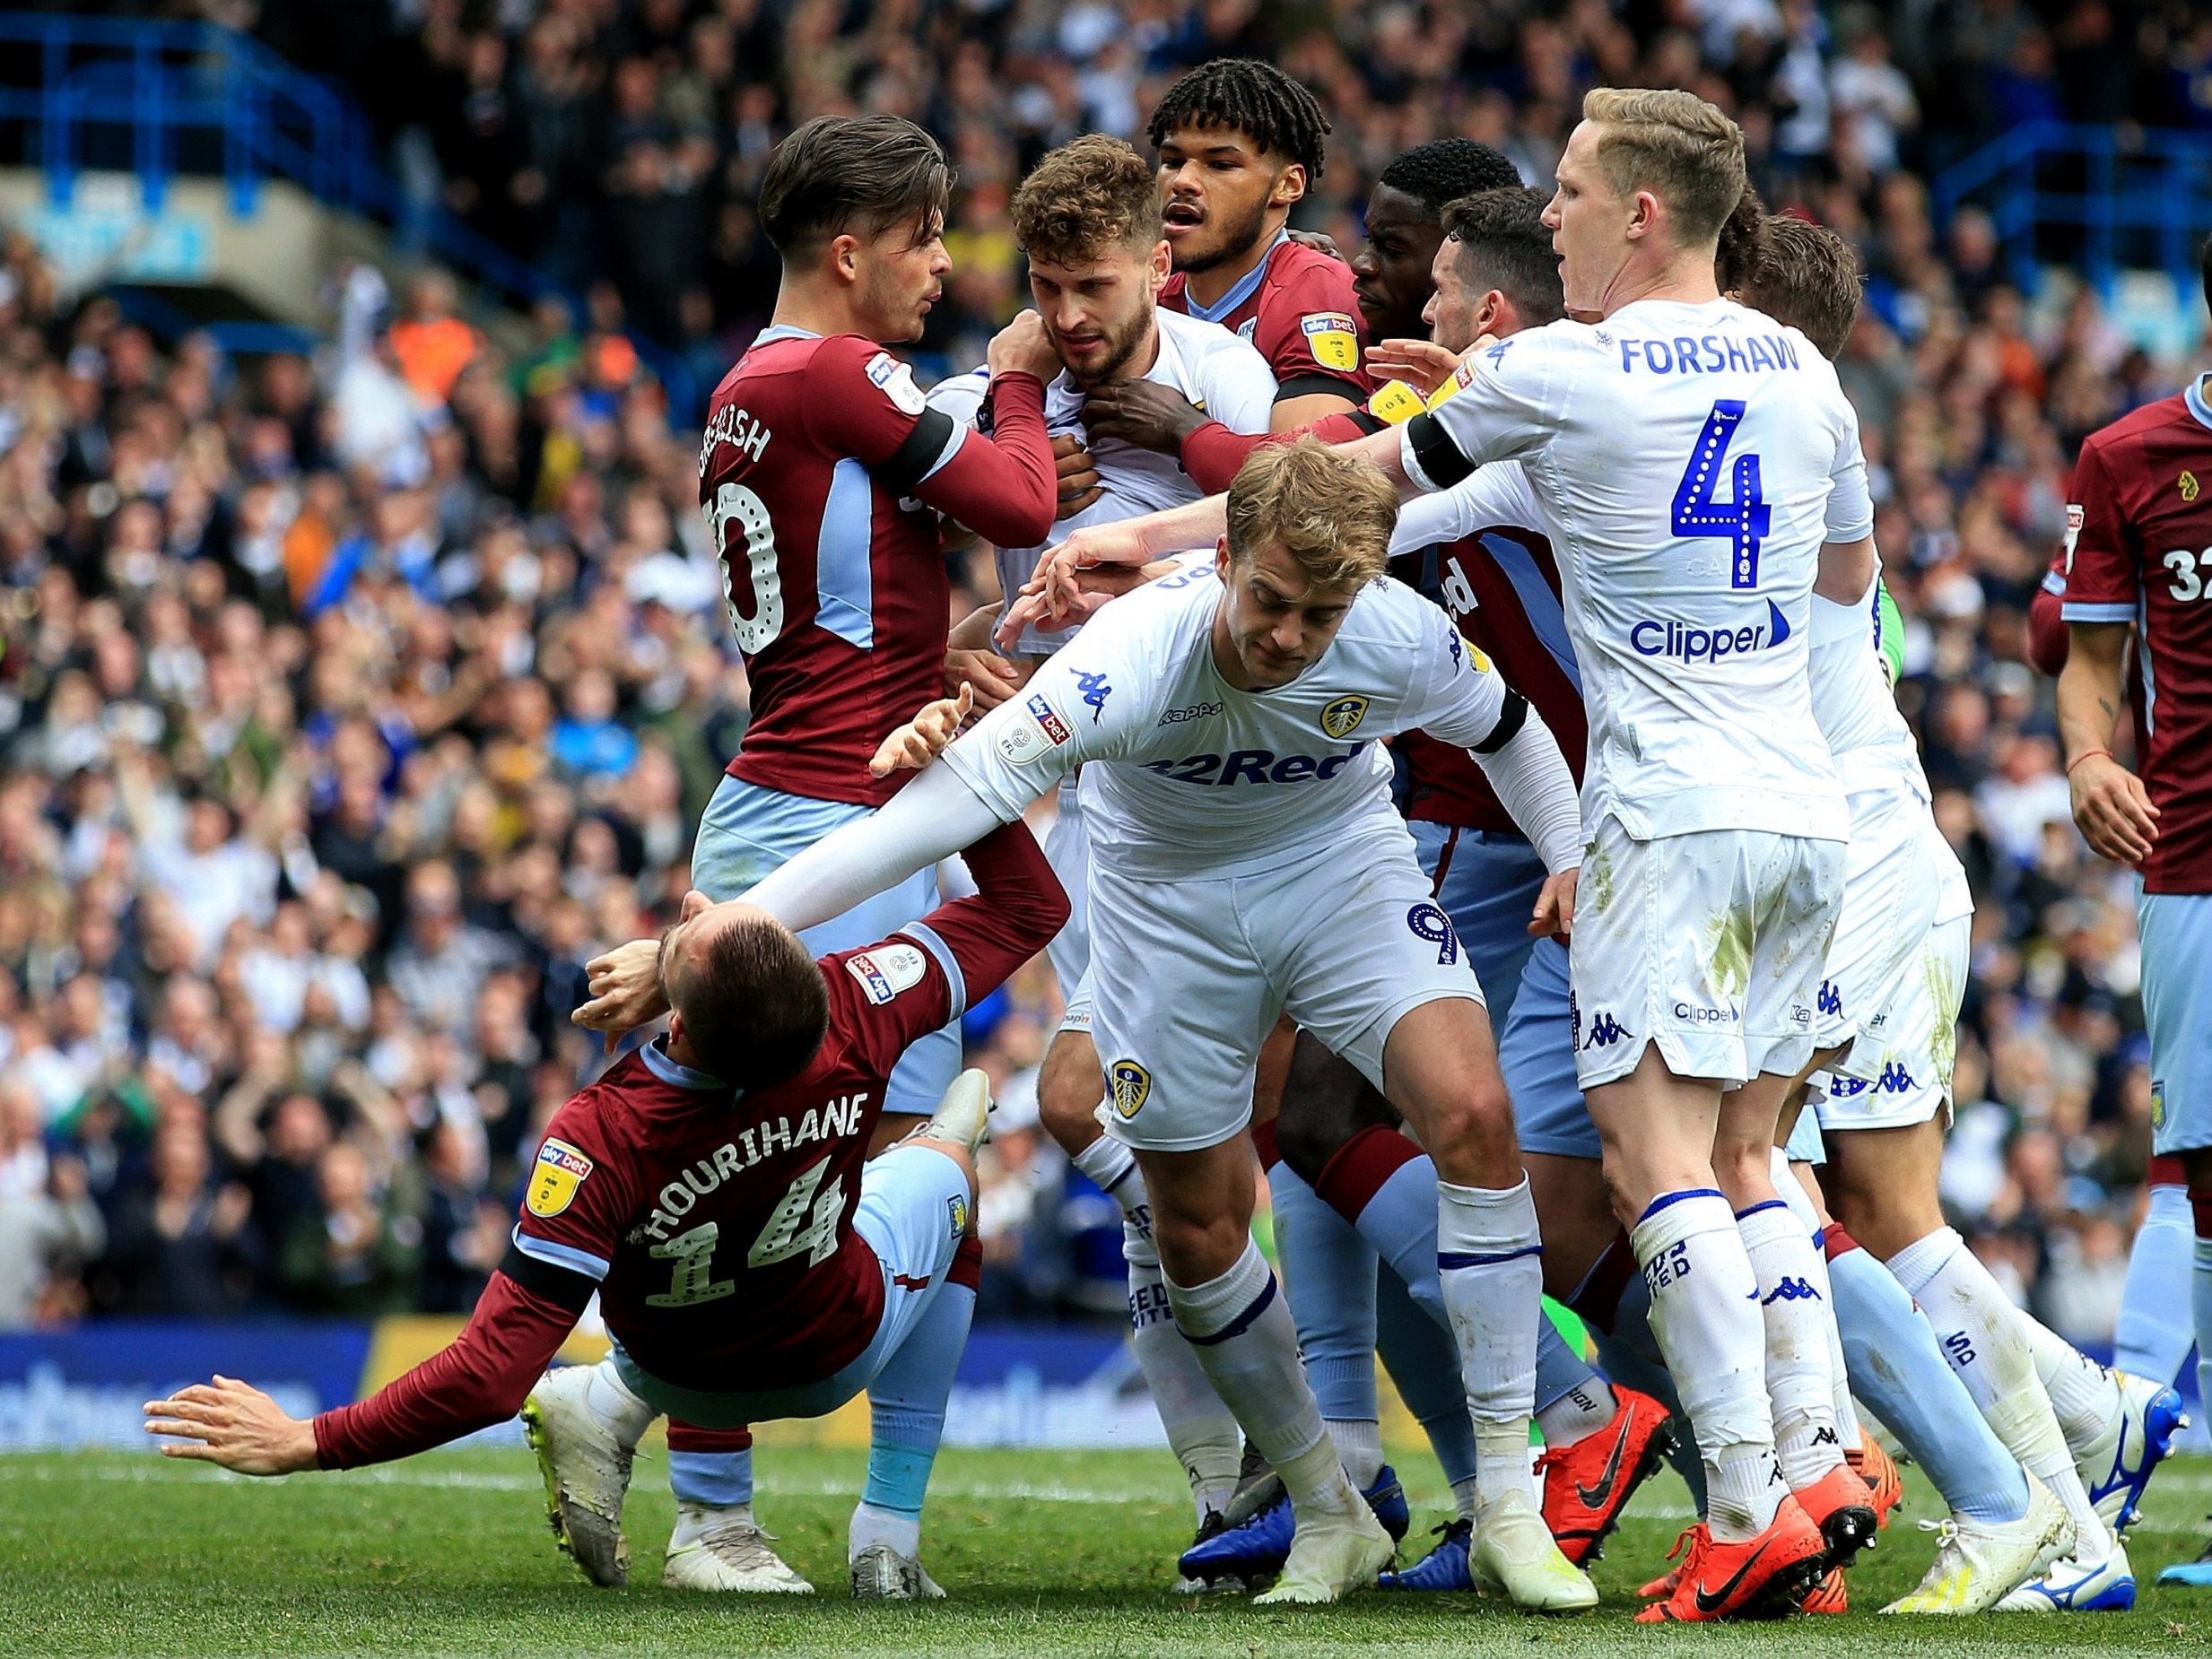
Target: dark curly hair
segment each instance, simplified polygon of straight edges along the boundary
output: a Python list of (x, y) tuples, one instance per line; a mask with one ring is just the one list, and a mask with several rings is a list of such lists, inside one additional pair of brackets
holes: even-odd
[(1216, 127), (1243, 134), (1260, 152), (1282, 156), (1304, 167), (1309, 187), (1322, 175), (1325, 137), (1333, 128), (1312, 91), (1276, 67), (1256, 59), (1227, 58), (1206, 63), (1183, 75), (1169, 88), (1153, 114), (1146, 132), (1155, 150), (1170, 133), (1182, 126)]
[(1414, 146), (1391, 160), (1379, 174), (1378, 183), (1404, 194), (1418, 203), (1428, 215), (1440, 219), (1446, 204), (1459, 198), (1482, 192), (1521, 187), (1522, 182), (1512, 162), (1492, 146), (1461, 137), (1448, 137)]

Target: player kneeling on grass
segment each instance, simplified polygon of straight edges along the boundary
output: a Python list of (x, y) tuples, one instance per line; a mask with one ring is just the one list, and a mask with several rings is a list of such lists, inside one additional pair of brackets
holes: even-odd
[[(659, 939), (628, 945), (593, 964), (594, 999), (575, 1018), (596, 1029), (623, 1031), (672, 1009), (666, 1034), (629, 1055), (555, 1114), (540, 1150), (512, 1246), (456, 1342), (362, 1403), (296, 1420), (257, 1388), (225, 1377), (146, 1405), (149, 1433), (178, 1437), (162, 1452), (265, 1476), (402, 1458), (522, 1413), (545, 1473), (555, 1534), (596, 1584), (625, 1583), (628, 1550), (619, 1523), (635, 1444), (657, 1413), (708, 1428), (827, 1414), (874, 1383), (875, 1447), (849, 1550), (855, 1595), (901, 1599), (942, 1594), (918, 1561), (920, 1498), (934, 1446), (905, 1447), (878, 1379), (889, 1360), (927, 1330), (944, 1283), (980, 1264), (969, 1228), (988, 1095), (980, 1073), (967, 1072), (910, 1141), (867, 1162), (890, 1071), (910, 1042), (959, 1015), (1041, 950), (1067, 919), (1067, 899), (1019, 821), (983, 835), (965, 854), (980, 894), (944, 905), (881, 943), (814, 960), (788, 926), (753, 906), (687, 895), (680, 921)], [(745, 1566), (767, 1549), (749, 1514), (722, 1512), (717, 1530), (674, 1542), (668, 1579), (692, 1549)], [(595, 1292), (614, 1350), (597, 1366), (544, 1369)]]

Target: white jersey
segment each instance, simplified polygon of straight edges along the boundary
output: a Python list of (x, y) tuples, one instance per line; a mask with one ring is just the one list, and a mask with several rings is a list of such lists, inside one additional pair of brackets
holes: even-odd
[(1362, 588), (1327, 654), (1288, 686), (1259, 692), (1231, 687), (1215, 666), (1211, 634), (1224, 590), (1211, 565), (1197, 565), (1115, 600), (1011, 699), (945, 750), (943, 761), (1007, 820), (1077, 765), (1084, 765), (1084, 812), (1098, 866), (1137, 881), (1265, 870), (1371, 825), (1400, 826), (1390, 798), (1391, 761), (1379, 739), (1419, 726), (1442, 742), (1476, 747), (1497, 734), (1509, 691), (1485, 657), (1463, 641), (1444, 612), (1388, 578)]
[[(1278, 385), (1266, 358), (1246, 341), (1220, 326), (1160, 307), (1155, 315), (1160, 343), (1154, 364), (1142, 378), (1170, 387), (1233, 433), (1256, 434), (1268, 430)], [(1203, 495), (1174, 456), (1145, 449), (1109, 438), (1091, 446), (1103, 493), (1095, 503), (1054, 525), (1053, 542), (1063, 541), (1069, 531), (1189, 504)], [(1087, 437), (1081, 421), (1085, 395), (1064, 370), (1046, 387), (1045, 415), (1049, 435)], [(997, 550), (996, 563), (1003, 594), (1011, 597), (1033, 573), (1045, 545)], [(937, 405), (957, 418), (972, 420), (972, 405), (962, 414), (957, 398), (980, 402), (988, 374), (980, 370), (950, 382)], [(1048, 656), (1073, 638), (1077, 628), (1042, 631), (1032, 625), (1025, 627), (1015, 648), (1024, 656)]]
[(1798, 332), (1725, 300), (1699, 304), (1640, 300), (1594, 326), (1564, 321), (1516, 334), (1466, 360), (1457, 392), (1404, 429), (1403, 455), (1415, 481), (1433, 488), (1476, 464), (1519, 458), (1560, 563), (1564, 606), (1589, 707), (1590, 743), (1583, 799), (1585, 833), (1611, 815), (1636, 839), (1725, 828), (1844, 839), (1842, 788), (1812, 710), (1807, 668), (1811, 591), (1823, 543), (1867, 535), (1872, 522), (1853, 413), (1829, 363)]

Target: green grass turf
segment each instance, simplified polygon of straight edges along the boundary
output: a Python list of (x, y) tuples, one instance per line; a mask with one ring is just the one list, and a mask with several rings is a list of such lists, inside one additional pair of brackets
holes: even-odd
[[(1856, 1659), (1942, 1653), (2006, 1655), (2071, 1647), (2147, 1655), (2212, 1648), (2212, 1593), (2153, 1587), (2156, 1568), (2196, 1554), (2212, 1496), (2212, 1462), (2173, 1463), (2159, 1473), (2131, 1547), (2144, 1591), (2135, 1613), (2065, 1619), (1798, 1620), (1783, 1625), (1645, 1630), (1628, 1623), (1635, 1583), (1656, 1568), (1683, 1523), (1685, 1493), (1669, 1473), (1648, 1485), (1597, 1573), (1607, 1603), (1597, 1615), (1536, 1620), (1473, 1598), (1363, 1594), (1335, 1609), (1255, 1611), (1240, 1598), (1177, 1599), (1165, 1589), (1172, 1554), (1188, 1539), (1189, 1512), (1166, 1454), (947, 1452), (939, 1463), (924, 1554), (954, 1599), (928, 1607), (857, 1607), (844, 1594), (842, 1527), (863, 1469), (860, 1454), (763, 1449), (762, 1513), (788, 1559), (825, 1591), (816, 1598), (710, 1598), (659, 1590), (660, 1554), (673, 1515), (661, 1464), (641, 1459), (628, 1515), (638, 1587), (616, 1594), (587, 1587), (551, 1544), (533, 1462), (519, 1449), (440, 1453), (384, 1469), (261, 1482), (126, 1453), (0, 1456), (0, 1655), (195, 1654), (711, 1655), (722, 1659), (761, 1654), (1199, 1655), (1214, 1659), (1334, 1653), (1596, 1655), (1693, 1648)], [(1869, 1610), (1917, 1580), (1934, 1543), (1912, 1520), (1937, 1513), (1932, 1491), (1911, 1471), (1910, 1504), (1851, 1576), (1853, 1603)], [(1419, 1528), (1441, 1519), (1446, 1491), (1426, 1456), (1403, 1466)]]

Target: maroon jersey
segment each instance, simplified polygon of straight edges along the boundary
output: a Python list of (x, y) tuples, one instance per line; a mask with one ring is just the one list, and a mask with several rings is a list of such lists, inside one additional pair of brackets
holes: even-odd
[[(1564, 622), (1557, 564), (1547, 539), (1531, 529), (1501, 525), (1393, 560), (1394, 572), (1449, 611), (1465, 638), (1493, 659), (1504, 680), (1527, 699), (1552, 730), (1579, 787), (1587, 758), (1587, 721), (1577, 664)], [(1467, 751), (1415, 731), (1398, 740), (1409, 769), (1408, 818), (1477, 830), (1522, 833)]]
[(729, 616), (751, 679), (752, 718), (729, 774), (766, 788), (869, 806), (885, 802), (909, 774), (872, 779), (866, 768), (884, 738), (941, 691), (951, 594), (940, 547), (939, 509), (995, 543), (1034, 546), (1049, 537), (1058, 491), (1043, 416), (1041, 383), (1027, 373), (992, 376), (990, 439), (927, 406), (908, 368), (873, 341), (775, 326), (762, 333), (714, 393), (701, 454), (700, 499), (723, 571)]
[(852, 1225), (860, 1175), (891, 1070), (906, 1046), (988, 994), (1046, 944), (1067, 917), (1067, 899), (1027, 830), (1018, 821), (978, 841), (964, 856), (980, 888), (876, 945), (822, 959), (832, 1012), (823, 1047), (802, 1074), (778, 1087), (745, 1095), (677, 1064), (658, 1047), (630, 1055), (554, 1114), (535, 1160), (512, 1246), (457, 1342), (365, 1402), (319, 1415), (314, 1422), (322, 1466), (342, 1467), (406, 1455), (512, 1416), (595, 1292), (608, 1331), (648, 1372), (676, 1385), (716, 1393), (798, 1385), (831, 1376), (863, 1351), (880, 1322), (885, 1290), (876, 1256)]
[(2126, 622), (2135, 625), (2136, 668), (2131, 691), (2139, 774), (2160, 816), (2153, 848), (2139, 866), (2147, 892), (2212, 893), (2212, 406), (2201, 379), (2182, 394), (2146, 405), (2086, 439), (2077, 463), (2072, 493), (2080, 521), (2071, 538), (2062, 614), (2068, 623)]
[(1291, 239), (1282, 233), (1261, 263), (1212, 306), (1201, 307), (1191, 300), (1185, 274), (1172, 274), (1160, 294), (1160, 303), (1194, 317), (1223, 325), (1250, 343), (1266, 357), (1278, 381), (1277, 399), (1335, 392), (1363, 406), (1374, 386), (1362, 363), (1361, 318), (1349, 265)]

